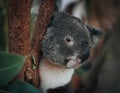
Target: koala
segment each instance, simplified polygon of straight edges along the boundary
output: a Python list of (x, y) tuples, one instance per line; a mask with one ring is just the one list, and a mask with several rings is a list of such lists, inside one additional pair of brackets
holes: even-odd
[(43, 42), (42, 43), (42, 47), (43, 55), (42, 60), (41, 60), (39, 69), (40, 77), (41, 82), (40, 87), (43, 92), (44, 93), (71, 93), (73, 92), (71, 88), (70, 87), (70, 82), (75, 69), (81, 66), (82, 63), (87, 60), (90, 54), (89, 49), (91, 45), (92, 41), (92, 36), (99, 35), (101, 31), (84, 24), (84, 23), (79, 20), (79, 19), (68, 14), (63, 12), (55, 12), (52, 18), (48, 28), (44, 36)]

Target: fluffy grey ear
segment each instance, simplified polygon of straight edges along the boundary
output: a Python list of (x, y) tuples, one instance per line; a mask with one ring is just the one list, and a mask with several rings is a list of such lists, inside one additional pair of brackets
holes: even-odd
[(92, 27), (87, 25), (87, 29), (89, 30), (91, 39), (94, 45), (95, 44), (96, 44), (103, 35), (104, 34), (103, 31), (97, 28)]
[(87, 25), (87, 27), (89, 31), (91, 36), (102, 36), (103, 35), (103, 31), (97, 28), (91, 27)]

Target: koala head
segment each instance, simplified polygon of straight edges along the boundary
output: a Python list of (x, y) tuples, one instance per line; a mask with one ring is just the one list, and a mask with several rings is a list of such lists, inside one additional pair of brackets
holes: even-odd
[(88, 58), (90, 53), (89, 52), (89, 48), (91, 45), (91, 43), (92, 35), (96, 35), (99, 34), (99, 31), (95, 29), (88, 26), (87, 26), (78, 19), (65, 13), (62, 13), (58, 12), (60, 13), (55, 13), (47, 30), (44, 36), (43, 43), (42, 41), (42, 46), (43, 56), (50, 60), (56, 64), (59, 64), (65, 67), (70, 68), (75, 68), (77, 67)]

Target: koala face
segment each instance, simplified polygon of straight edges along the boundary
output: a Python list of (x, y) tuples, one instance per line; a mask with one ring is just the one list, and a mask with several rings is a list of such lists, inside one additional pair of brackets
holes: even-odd
[(54, 17), (44, 37), (42, 45), (43, 56), (50, 60), (56, 64), (59, 64), (65, 67), (71, 68), (75, 68), (77, 67), (89, 57), (89, 47), (91, 43), (91, 36), (89, 31), (86, 25), (81, 22), (80, 20), (65, 13), (56, 13), (54, 16)]

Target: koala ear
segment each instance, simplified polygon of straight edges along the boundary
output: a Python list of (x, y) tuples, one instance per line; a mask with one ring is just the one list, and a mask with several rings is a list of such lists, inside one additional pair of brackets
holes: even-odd
[(93, 44), (96, 44), (99, 40), (104, 34), (102, 30), (92, 27), (87, 25), (87, 28), (90, 34), (91, 39)]
[(87, 27), (89, 31), (91, 36), (99, 36), (99, 37), (103, 35), (103, 31), (97, 28), (91, 27), (87, 25)]

